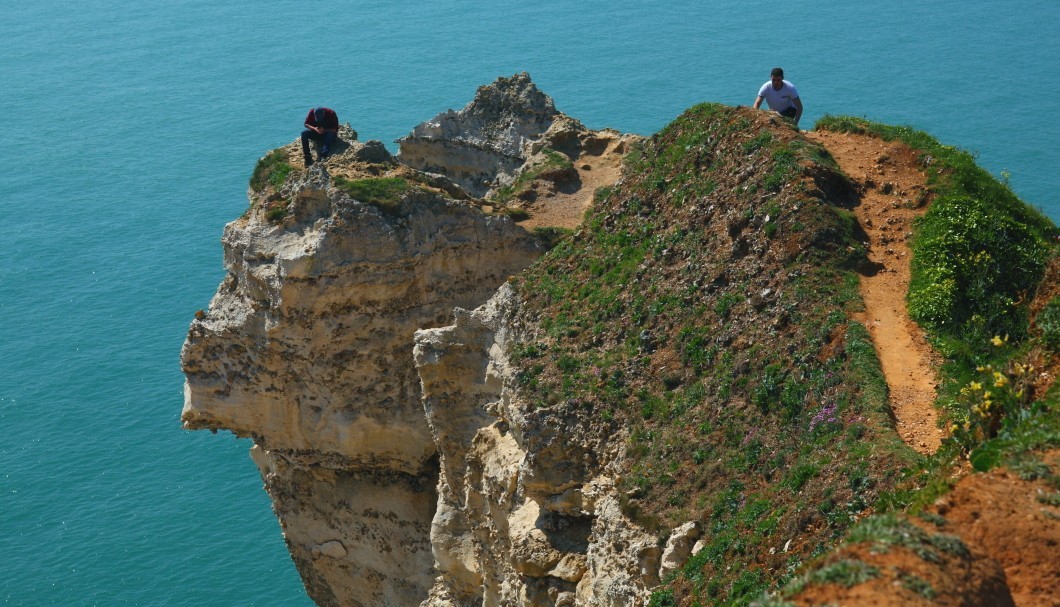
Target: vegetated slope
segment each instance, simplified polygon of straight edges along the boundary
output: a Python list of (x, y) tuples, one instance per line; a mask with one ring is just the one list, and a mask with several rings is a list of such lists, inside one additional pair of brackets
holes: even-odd
[(1018, 199), (1008, 187), (977, 166), (969, 153), (939, 143), (926, 134), (903, 127), (890, 127), (857, 119), (825, 117), (817, 127), (834, 131), (870, 134), (881, 139), (900, 141), (914, 149), (926, 169), (932, 203), (914, 229), (912, 275), (908, 299), (909, 312), (947, 359), (942, 369), (940, 404), (953, 438), (944, 456), (955, 451), (972, 454), (977, 469), (986, 470), (1003, 458), (990, 449), (989, 441), (1014, 429), (1023, 420), (1038, 416), (1055, 403), (1055, 392), (1050, 392), (1057, 370), (1058, 327), (1055, 318), (1060, 302), (1057, 297), (1058, 229), (1051, 221)]
[(915, 523), (896, 517), (871, 517), (853, 529), (838, 552), (812, 564), (781, 591), (779, 598), (755, 604), (780, 606), (832, 603), (851, 605), (927, 604), (936, 605), (1052, 605), (1060, 592), (1060, 570), (1054, 557), (1060, 530), (1060, 390), (1055, 381), (1060, 368), (1060, 251), (1057, 228), (1048, 219), (1017, 199), (1008, 187), (977, 166), (970, 154), (939, 143), (922, 132), (855, 119), (825, 117), (816, 128), (866, 135), (911, 146), (927, 174), (931, 206), (914, 228), (912, 278), (908, 299), (910, 312), (947, 358), (941, 370), (940, 412), (951, 435), (918, 476), (925, 489), (907, 488), (877, 506), (904, 507), (923, 518)]
[(893, 488), (918, 456), (897, 438), (887, 404), (886, 389), (866, 328), (848, 317), (862, 309), (854, 269), (866, 262), (853, 214), (832, 202), (851, 200), (851, 187), (825, 151), (782, 120), (763, 112), (704, 103), (689, 110), (629, 156), (623, 183), (602, 191), (582, 228), (514, 282), (526, 302), (532, 338), (517, 352), (526, 399), (543, 408), (580, 411), (596, 423), (576, 431), (605, 434), (627, 428), (630, 434), (626, 511), (664, 536), (686, 520), (698, 522), (703, 535), (696, 553), (657, 601), (694, 600), (704, 604), (746, 601), (813, 554), (822, 553), (882, 492)]

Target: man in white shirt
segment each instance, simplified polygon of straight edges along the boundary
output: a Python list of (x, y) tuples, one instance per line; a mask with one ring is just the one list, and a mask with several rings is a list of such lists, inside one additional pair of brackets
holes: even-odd
[(759, 109), (764, 99), (768, 104), (770, 109), (777, 112), (783, 116), (793, 119), (797, 126), (803, 111), (803, 106), (795, 86), (790, 82), (784, 79), (784, 71), (778, 67), (771, 70), (771, 79), (762, 85), (753, 106), (755, 109)]

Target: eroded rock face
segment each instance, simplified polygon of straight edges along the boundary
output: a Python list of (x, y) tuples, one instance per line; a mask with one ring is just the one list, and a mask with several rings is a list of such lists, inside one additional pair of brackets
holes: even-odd
[(541, 139), (561, 114), (557, 111), (551, 98), (539, 90), (524, 72), (479, 88), (473, 101), (459, 111), (448, 110), (414, 128), (411, 133), (399, 141), (400, 151), (398, 155), (401, 162), (416, 169), (445, 175), (476, 196), (483, 196), (500, 181), (508, 180), (524, 164), (531, 153), (529, 148), (532, 143)]
[[(524, 268), (543, 251), (537, 241), (507, 218), (485, 215), (476, 207), (418, 188), (410, 188), (397, 208), (382, 209), (353, 199), (335, 187), (326, 170), (341, 168), (330, 159), (327, 168), (318, 164), (290, 179), (272, 198), (291, 200), (285, 219), (273, 224), (260, 209), (226, 226), (223, 238), (227, 275), (202, 318), (193, 323), (181, 354), (186, 380), (183, 421), (186, 428), (224, 429), (253, 438), (260, 450), (255, 456), (294, 558), (310, 595), (321, 605), (415, 605), (425, 598), (434, 574), (429, 538), (435, 508), (438, 467), (435, 443), (423, 414), (419, 380), (412, 362), (413, 333), (419, 328), (449, 324), (455, 306), (473, 307), (485, 301), (508, 276)], [(254, 200), (258, 209), (268, 201)]]
[(415, 360), (423, 385), (424, 407), (441, 463), (437, 512), (432, 525), (431, 542), (439, 574), (425, 605), (432, 607), (484, 605), (593, 605), (628, 606), (645, 604), (651, 588), (657, 584), (662, 551), (656, 539), (623, 514), (614, 481), (620, 469), (624, 436), (621, 432), (603, 438), (574, 408), (559, 406), (536, 409), (521, 401), (509, 356), (521, 339), (518, 301), (512, 289), (505, 284), (487, 304), (472, 312), (457, 310), (455, 325), (416, 332)]
[[(190, 429), (226, 429), (255, 441), (253, 453), (308, 594), (325, 606), (641, 605), (659, 578), (662, 550), (656, 539), (623, 514), (615, 484), (620, 474), (624, 433), (601, 427), (584, 408), (568, 403), (532, 407), (521, 400), (510, 356), (523, 337), (518, 297), (504, 282), (544, 252), (539, 242), (507, 218), (485, 214), (476, 201), (462, 202), (529, 170), (540, 180), (564, 185), (592, 167), (562, 166), (551, 173), (534, 169), (552, 149), (572, 159), (621, 155), (628, 138), (612, 131), (594, 132), (556, 111), (551, 100), (521, 74), (481, 88), (472, 104), (423, 124), (402, 141), (400, 164), (377, 142), (360, 143), (350, 128), (333, 156), (302, 170), (298, 142), (280, 148), (293, 170), (282, 186), (251, 193), (252, 211), (224, 228), (223, 242), (228, 273), (204, 315), (193, 323), (181, 355), (186, 377), (183, 424)], [(337, 184), (368, 178), (404, 179), (413, 184), (397, 205), (352, 200)]]

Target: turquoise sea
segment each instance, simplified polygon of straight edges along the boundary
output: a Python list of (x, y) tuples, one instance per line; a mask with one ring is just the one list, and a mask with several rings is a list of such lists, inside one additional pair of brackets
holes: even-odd
[(681, 0), (671, 2), (510, 0), (312, 2), (214, 0), (78, 1), (5, 2), (0, 14), (0, 302), (0, 604), (36, 606), (125, 605), (308, 606), (248, 451), (249, 441), (179, 429), (182, 395), (179, 350), (194, 311), (205, 307), (223, 273), (219, 240), (223, 224), (244, 212), (246, 181), (259, 155), (294, 138), (310, 105), (330, 105), (365, 138), (390, 142), (442, 110), (464, 106), (478, 86), (526, 70), (560, 109), (591, 126), (650, 134), (701, 100), (748, 105), (774, 65), (783, 66), (805, 101), (804, 129), (825, 113), (856, 115), (927, 130), (943, 142), (977, 152), (982, 165), (997, 175), (1007, 170), (1012, 188), (1025, 199), (1060, 221), (1060, 94), (1060, 3), (1050, 0), (817, 1)]

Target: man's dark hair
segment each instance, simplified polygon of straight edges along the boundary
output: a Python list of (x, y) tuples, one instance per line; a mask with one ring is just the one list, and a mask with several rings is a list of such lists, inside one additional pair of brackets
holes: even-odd
[(772, 69), (771, 73), (771, 77), (775, 76), (778, 77), (783, 78), (784, 76), (784, 72), (782, 68), (778, 67)]

